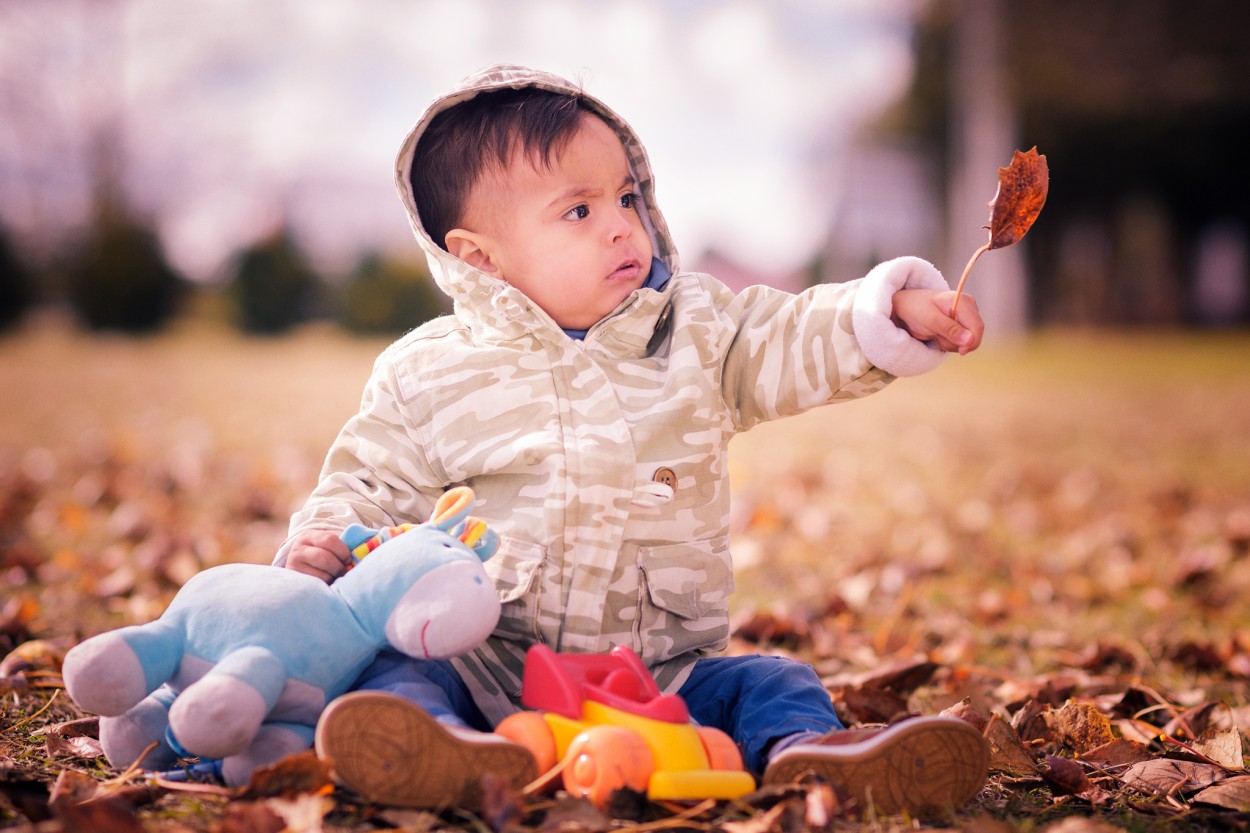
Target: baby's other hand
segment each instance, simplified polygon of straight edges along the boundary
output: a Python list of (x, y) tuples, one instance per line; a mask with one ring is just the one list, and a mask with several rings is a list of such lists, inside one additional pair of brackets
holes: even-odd
[(974, 298), (965, 294), (959, 304), (956, 318), (951, 317), (950, 312), (956, 293), (952, 290), (904, 289), (893, 294), (893, 322), (919, 341), (933, 342), (940, 350), (965, 355), (976, 349), (980, 345), (985, 329)]
[(321, 579), (327, 583), (342, 575), (352, 562), (351, 554), (346, 544), (333, 531), (322, 529), (311, 529), (298, 534), (293, 540), (287, 554), (286, 567)]

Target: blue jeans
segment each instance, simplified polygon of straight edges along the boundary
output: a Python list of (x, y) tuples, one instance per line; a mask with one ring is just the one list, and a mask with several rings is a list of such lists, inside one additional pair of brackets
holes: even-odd
[[(741, 749), (747, 769), (760, 774), (766, 765), (768, 752), (777, 741), (797, 735), (822, 734), (843, 728), (833, 709), (828, 693), (811, 667), (782, 657), (751, 655), (700, 659), (679, 691), (696, 723), (725, 731)], [(418, 661), (391, 651), (381, 654), (355, 683), (354, 688), (387, 691), (405, 697), (444, 723), (485, 731), (492, 729), (451, 664), (444, 660)]]

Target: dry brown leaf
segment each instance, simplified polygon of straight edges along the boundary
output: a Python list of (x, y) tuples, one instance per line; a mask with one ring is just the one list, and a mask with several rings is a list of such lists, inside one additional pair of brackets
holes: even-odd
[(1147, 745), (1157, 741), (1160, 737), (1160, 729), (1155, 725), (1142, 720), (1130, 719), (1114, 720), (1113, 725), (1118, 729), (1122, 737)]
[(1201, 791), (1192, 796), (1192, 801), (1197, 803), (1208, 804), (1242, 812), (1250, 811), (1250, 776), (1237, 776), (1216, 784)]
[(1039, 215), (1046, 201), (1049, 176), (1046, 157), (1038, 153), (1035, 147), (1026, 152), (1015, 151), (1008, 166), (998, 170), (998, 189), (995, 196), (991, 201), (990, 242), (989, 249), (998, 249), (1014, 244), (1024, 237)]
[(1202, 735), (1210, 724), (1213, 712), (1223, 705), (1218, 701), (1206, 701), (1179, 714), (1165, 725), (1164, 733), (1173, 737), (1188, 740), (1196, 739)]
[(240, 798), (247, 800), (304, 794), (325, 794), (333, 789), (329, 763), (317, 757), (312, 749), (286, 757), (270, 765), (258, 768), (252, 774), (248, 783), (240, 794)]
[(21, 672), (28, 672), (34, 670), (51, 671), (59, 674), (65, 651), (47, 641), (37, 639), (27, 641), (16, 647), (0, 661), (0, 677), (9, 677)]
[(1044, 206), (1048, 192), (1049, 173), (1046, 159), (1035, 147), (1026, 152), (1015, 151), (1008, 166), (998, 170), (998, 189), (989, 204), (991, 211), (988, 242), (976, 250), (964, 270), (958, 283), (950, 315), (954, 317), (969, 273), (976, 261), (985, 251), (1006, 247), (1019, 241), (1032, 226)]
[(1199, 753), (1225, 768), (1236, 771), (1245, 770), (1243, 734), (1235, 727), (1225, 729), (1208, 729), (1192, 746)]
[(1079, 795), (1090, 790), (1094, 786), (1081, 765), (1070, 759), (1059, 756), (1047, 756), (1040, 773), (1055, 795)]
[(940, 714), (944, 716), (955, 717), (969, 723), (984, 733), (990, 718), (980, 709), (973, 705), (970, 697), (965, 697), (964, 699), (942, 710)]
[(780, 646), (792, 650), (796, 650), (810, 643), (811, 633), (807, 623), (793, 616), (783, 615), (769, 610), (755, 610), (749, 612), (735, 623), (734, 636), (753, 643)]
[(1017, 777), (1038, 775), (1040, 768), (1036, 758), (1021, 741), (1014, 728), (996, 713), (990, 719), (984, 731), (984, 736), (991, 749), (990, 769)]
[(858, 723), (890, 723), (908, 714), (908, 707), (906, 699), (891, 691), (871, 687), (847, 686), (833, 692), (834, 699), (842, 704), (846, 712), (850, 713)]
[(1049, 742), (1054, 740), (1053, 732), (1046, 716), (1050, 710), (1045, 705), (1035, 700), (1029, 700), (1020, 707), (1012, 716), (1011, 723), (1021, 741), (1027, 744), (1036, 741)]
[(1122, 783), (1144, 793), (1160, 797), (1192, 793), (1226, 779), (1227, 775), (1221, 768), (1209, 764), (1161, 758), (1134, 764), (1119, 777)]
[(1167, 714), (1162, 709), (1169, 706), (1157, 692), (1136, 686), (1129, 686), (1110, 709), (1111, 716), (1115, 718), (1137, 719), (1156, 714)]
[(71, 736), (64, 736), (53, 734), (49, 734), (45, 742), (45, 751), (49, 758), (56, 760), (71, 758), (81, 758), (92, 759), (104, 754), (99, 740), (81, 735)]
[(99, 718), (95, 716), (83, 718), (47, 726), (31, 733), (32, 737), (41, 735), (45, 737), (45, 752), (51, 759), (74, 758), (93, 758), (101, 756), (103, 752), (98, 737)]
[(120, 801), (104, 799), (78, 803), (54, 804), (54, 811), (64, 830), (87, 831), (94, 833), (145, 833), (146, 828), (132, 808)]
[(858, 680), (860, 686), (892, 691), (905, 696), (929, 682), (940, 666), (934, 662), (923, 660), (895, 664), (877, 670)]
[(54, 805), (69, 804), (80, 804), (96, 797), (99, 792), (99, 784), (89, 776), (79, 771), (66, 769), (60, 772), (49, 796), (49, 803)]
[(1156, 757), (1144, 744), (1124, 738), (1118, 738), (1081, 754), (1080, 759), (1104, 771), (1118, 771), (1140, 762), (1152, 760)]
[(1071, 701), (1058, 710), (1051, 712), (1048, 716), (1048, 721), (1057, 737), (1064, 746), (1079, 754), (1103, 745), (1115, 739), (1110, 722), (1092, 703)]

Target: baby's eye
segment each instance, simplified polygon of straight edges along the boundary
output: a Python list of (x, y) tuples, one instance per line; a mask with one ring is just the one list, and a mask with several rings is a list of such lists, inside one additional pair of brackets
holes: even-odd
[(632, 209), (636, 208), (639, 199), (639, 195), (631, 192), (621, 195), (620, 200), (621, 208)]
[(590, 211), (588, 206), (584, 204), (579, 204), (568, 211), (564, 216), (566, 219), (577, 220), (582, 220), (589, 216)]

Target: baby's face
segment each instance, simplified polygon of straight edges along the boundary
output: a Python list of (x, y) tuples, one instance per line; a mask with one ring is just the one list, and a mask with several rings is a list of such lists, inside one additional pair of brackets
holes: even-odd
[(540, 165), (537, 169), (521, 154), (516, 155), (505, 173), (487, 175), (474, 187), (464, 224), (473, 229), (487, 264), (475, 264), (503, 279), (524, 293), (565, 329), (587, 329), (608, 314), (647, 280), (653, 250), (636, 208), (639, 200), (622, 144), (609, 127), (597, 117), (587, 115), (561, 155), (554, 159), (550, 171)]

